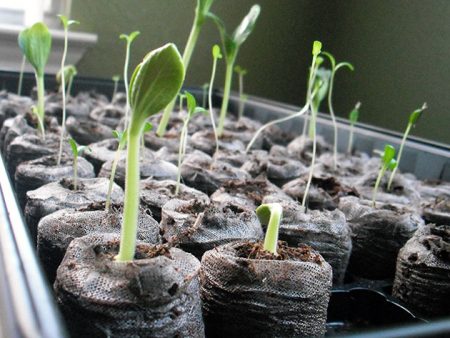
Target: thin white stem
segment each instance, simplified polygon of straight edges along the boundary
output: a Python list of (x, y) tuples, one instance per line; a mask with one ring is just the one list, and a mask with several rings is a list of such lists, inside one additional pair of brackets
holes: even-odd
[(21, 96), (22, 90), (23, 77), (26, 60), (25, 54), (22, 59), (22, 60), (19, 77), (17, 93), (18, 96)]
[(372, 208), (375, 208), (376, 206), (376, 197), (379, 185), (380, 185), (381, 180), (385, 173), (386, 169), (386, 165), (383, 164), (379, 172), (374, 188), (372, 196)]
[[(313, 175), (314, 165), (315, 165), (316, 149), (316, 126), (315, 122), (311, 121), (312, 125), (313, 148), (313, 150), (310, 168), (307, 184), (305, 190), (303, 197), (302, 203), (302, 207), (305, 207), (307, 198), (309, 191)], [(313, 115), (317, 112), (315, 112), (313, 107), (311, 107), (312, 111), (311, 114)]]
[(335, 71), (333, 71), (331, 75), (329, 86), (328, 98), (328, 102), (329, 110), (333, 125), (334, 132), (334, 136), (333, 157), (333, 164), (334, 170), (336, 170), (337, 164), (337, 156), (338, 134), (338, 129), (334, 112), (334, 109), (332, 104), (332, 100), (333, 86)]
[(66, 107), (65, 76), (64, 67), (67, 53), (68, 37), (68, 30), (65, 26), (64, 33), (64, 46), (62, 59), (61, 64), (61, 82), (62, 104), (62, 119), (61, 132), (59, 148), (57, 163), (57, 165), (60, 165), (61, 161), (63, 146), (63, 142), (65, 134), (66, 111)]
[(181, 167), (186, 149), (187, 140), (186, 142), (187, 135), (188, 119), (186, 118), (181, 131), (180, 138), (178, 156), (178, 162), (177, 181), (175, 193), (175, 196), (177, 196), (179, 192), (181, 181)]
[(213, 84), (214, 82), (217, 65), (217, 60), (215, 57), (213, 60), (213, 65), (208, 94), (208, 98), (209, 112), (211, 120), (213, 130), (216, 144), (216, 148), (215, 152), (217, 153), (219, 149), (219, 142), (218, 135), (214, 118), (213, 108), (212, 99)]
[(128, 127), (129, 119), (129, 112), (130, 108), (129, 103), (129, 95), (128, 74), (128, 70), (129, 60), (130, 48), (131, 42), (127, 39), (126, 49), (126, 53), (124, 67), (123, 74), (125, 90), (126, 97), (125, 116), (125, 123), (124, 129), (125, 131)]
[(240, 98), (239, 102), (239, 106), (238, 115), (239, 119), (242, 118), (244, 110), (244, 106), (243, 89), (244, 91), (243, 85), (244, 87), (243, 81), (243, 77), (242, 73), (239, 73), (239, 98)]
[(412, 127), (412, 123), (408, 123), (408, 125), (403, 136), (398, 154), (397, 159), (397, 165), (391, 173), (388, 183), (387, 190), (390, 191), (393, 180), (397, 170), (400, 164), (401, 159), (403, 151), (404, 145)]
[(353, 140), (354, 129), (354, 125), (352, 122), (350, 125), (349, 133), (349, 137), (347, 150), (347, 154), (350, 155), (352, 154)]

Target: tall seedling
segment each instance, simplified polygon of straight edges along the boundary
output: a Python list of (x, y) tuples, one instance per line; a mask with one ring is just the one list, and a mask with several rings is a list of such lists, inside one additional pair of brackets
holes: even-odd
[(45, 138), (44, 117), (45, 113), (44, 104), (44, 95), (45, 91), (44, 80), (44, 70), (51, 50), (52, 38), (47, 26), (43, 23), (39, 22), (30, 27), (23, 30), (18, 37), (18, 43), (21, 50), (27, 60), (33, 67), (35, 71), (38, 99), (37, 106), (32, 109), (36, 115), (38, 120), (38, 127), (43, 138)]
[(232, 35), (228, 33), (224, 24), (220, 18), (213, 14), (210, 15), (216, 24), (219, 30), (225, 54), (226, 67), (226, 71), (223, 98), (218, 127), (218, 133), (220, 137), (222, 135), (229, 102), (229, 97), (232, 80), (233, 70), (237, 55), (241, 46), (252, 32), (254, 28), (261, 9), (259, 5), (253, 5), (248, 14), (244, 18)]
[(73, 138), (71, 138), (68, 140), (72, 150), (73, 158), (73, 182), (74, 190), (78, 190), (78, 157), (82, 155), (83, 152), (87, 151), (91, 151), (89, 147), (87, 146), (79, 146)]
[(329, 58), (331, 65), (331, 77), (329, 82), (328, 99), (328, 104), (329, 110), (333, 125), (334, 131), (334, 136), (333, 159), (333, 164), (335, 171), (337, 166), (337, 157), (338, 135), (338, 129), (335, 117), (334, 110), (332, 102), (333, 88), (335, 73), (341, 68), (346, 67), (353, 71), (354, 71), (353, 65), (347, 62), (341, 62), (337, 64), (335, 58), (331, 54), (327, 52), (321, 53)]
[(64, 136), (65, 134), (66, 108), (66, 91), (65, 84), (66, 86), (65, 75), (65, 62), (67, 53), (68, 43), (68, 30), (71, 25), (75, 24), (79, 24), (79, 22), (74, 20), (69, 20), (66, 16), (62, 15), (58, 15), (59, 18), (63, 26), (64, 30), (64, 46), (60, 69), (61, 79), (62, 106), (62, 121), (60, 141), (59, 150), (58, 154), (57, 165), (60, 165), (62, 153)]
[(238, 74), (238, 78), (239, 88), (238, 86), (239, 94), (239, 100), (238, 119), (242, 118), (244, 111), (244, 106), (247, 99), (247, 95), (244, 94), (244, 77), (247, 73), (247, 70), (238, 65), (234, 66), (234, 71)]
[(398, 162), (395, 159), (395, 148), (391, 145), (387, 144), (389, 145), (385, 145), (384, 151), (381, 157), (381, 165), (378, 176), (375, 183), (373, 191), (372, 200), (372, 207), (375, 208), (376, 206), (376, 196), (381, 180), (385, 174), (386, 170), (394, 170), (397, 166)]
[(140, 33), (139, 31), (135, 31), (127, 35), (122, 33), (119, 37), (120, 39), (124, 39), (126, 42), (126, 52), (124, 65), (123, 76), (126, 96), (125, 119), (125, 128), (126, 130), (129, 122), (129, 112), (130, 108), (129, 95), (128, 74), (128, 70), (130, 53), (131, 44), (134, 40)]
[(354, 108), (349, 114), (349, 120), (350, 124), (349, 135), (347, 150), (347, 154), (350, 155), (352, 154), (353, 142), (354, 126), (358, 120), (359, 116), (359, 111), (361, 104), (360, 102), (357, 102)]
[(282, 206), (277, 203), (272, 203), (270, 204), (262, 204), (256, 209), (256, 213), (259, 219), (261, 224), (267, 225), (267, 228), (263, 246), (264, 250), (276, 255), (277, 253), (277, 245), (278, 241), (279, 227), (281, 222), (282, 214)]
[(213, 64), (208, 94), (208, 102), (209, 112), (215, 138), (216, 146), (216, 152), (218, 152), (219, 146), (218, 134), (217, 131), (214, 117), (212, 99), (212, 95), (213, 85), (215, 77), (217, 64), (217, 61), (223, 57), (221, 53), (220, 47), (218, 45), (214, 45), (212, 49), (213, 60)]
[(403, 151), (404, 145), (409, 134), (411, 130), (415, 125), (425, 109), (427, 109), (427, 105), (428, 104), (424, 103), (421, 108), (418, 109), (414, 111), (410, 114), (407, 126), (403, 136), (398, 154), (397, 161), (397, 165), (393, 170), (391, 173), (388, 183), (387, 190), (391, 190), (391, 186), (397, 170), (401, 160), (401, 158)]
[[(197, 5), (195, 11), (195, 16), (192, 28), (183, 53), (183, 62), (184, 68), (187, 72), (188, 67), (199, 36), (202, 27), (206, 20), (210, 15), (209, 11), (212, 4), (214, 0), (197, 0)], [(175, 99), (169, 103), (165, 109), (157, 130), (157, 135), (161, 137), (163, 136), (165, 132), (172, 112), (175, 105)]]
[(169, 104), (176, 96), (182, 85), (185, 73), (182, 58), (174, 44), (168, 44), (147, 54), (144, 59), (135, 69), (130, 82), (129, 100), (131, 111), (131, 117), (128, 130), (124, 210), (121, 237), (120, 249), (116, 259), (120, 261), (128, 261), (133, 260), (135, 252), (137, 224), (139, 203), (139, 180), (140, 176), (139, 161), (140, 139), (145, 126), (146, 119), (152, 115), (156, 114)]

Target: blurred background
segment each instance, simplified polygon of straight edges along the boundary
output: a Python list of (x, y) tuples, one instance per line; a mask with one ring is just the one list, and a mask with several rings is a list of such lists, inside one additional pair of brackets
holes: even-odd
[[(324, 50), (331, 52), (337, 60), (351, 62), (356, 69), (353, 73), (344, 68), (337, 73), (334, 92), (335, 112), (345, 118), (358, 100), (362, 102), (359, 121), (403, 132), (410, 112), (427, 102), (430, 107), (411, 134), (444, 143), (450, 143), (450, 0), (444, 0), (270, 0), (215, 0), (211, 10), (224, 20), (229, 30), (233, 30), (254, 3), (260, 3), (262, 10), (254, 31), (242, 47), (236, 63), (249, 70), (245, 80), (245, 93), (297, 105), (304, 104), (308, 69), (311, 59), (311, 47), (314, 40), (322, 41)], [(139, 30), (141, 34), (132, 45), (130, 72), (148, 51), (168, 42), (175, 42), (182, 52), (188, 37), (194, 15), (196, 0), (72, 0), (71, 5), (71, 17), (82, 22), (72, 30), (95, 33), (98, 37), (97, 43), (91, 46), (77, 64), (79, 75), (106, 78), (122, 72), (126, 43), (118, 38), (120, 34)], [(186, 79), (186, 85), (201, 85), (209, 81), (212, 63), (211, 46), (221, 41), (218, 32), (212, 22), (207, 22), (203, 28)], [(223, 87), (224, 61), (219, 66), (215, 87)], [(327, 113), (327, 107), (324, 103), (320, 109)], [(237, 90), (237, 78), (232, 87)]]

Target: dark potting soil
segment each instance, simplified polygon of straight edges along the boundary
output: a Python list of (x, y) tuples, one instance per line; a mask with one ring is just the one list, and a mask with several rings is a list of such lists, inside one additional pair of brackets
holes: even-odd
[(120, 236), (112, 234), (94, 234), (75, 239), (71, 242), (61, 265), (58, 269), (57, 276), (54, 286), (57, 300), (73, 337), (154, 337), (158, 338), (169, 337), (204, 337), (204, 328), (201, 311), (198, 274), (201, 265), (195, 257), (178, 249), (138, 242), (136, 258), (130, 262), (118, 262), (114, 260), (119, 248)]
[(88, 145), (92, 143), (98, 142), (111, 137), (112, 135), (113, 129), (94, 120), (86, 119), (77, 119), (71, 116), (67, 118), (66, 123), (67, 131), (79, 145)]

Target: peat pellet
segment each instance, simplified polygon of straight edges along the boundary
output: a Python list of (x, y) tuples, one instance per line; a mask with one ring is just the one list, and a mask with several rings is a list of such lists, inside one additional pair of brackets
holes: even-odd
[(107, 126), (113, 129), (116, 129), (120, 121), (125, 115), (125, 109), (122, 107), (110, 104), (102, 105), (95, 108), (90, 112), (89, 117), (93, 120), (98, 122), (103, 125)]
[[(209, 129), (198, 131), (191, 136), (189, 143), (193, 148), (201, 151), (211, 156), (213, 156), (216, 150), (216, 143), (215, 136), (213, 131)], [(226, 131), (224, 131), (219, 139), (218, 145), (220, 150), (233, 151), (239, 151), (243, 152), (245, 150), (245, 146), (243, 142), (235, 137), (233, 133)]]
[(66, 125), (68, 132), (77, 143), (83, 145), (88, 145), (92, 143), (98, 142), (111, 137), (113, 129), (94, 120), (84, 119), (79, 120), (71, 116), (67, 118)]
[(163, 206), (169, 201), (174, 198), (181, 200), (195, 200), (200, 201), (200, 203), (209, 204), (209, 198), (205, 193), (180, 183), (178, 195), (176, 191), (177, 182), (173, 180), (163, 180), (159, 181), (152, 178), (148, 178), (140, 181), (140, 198), (142, 206), (149, 209), (151, 212), (153, 217), (159, 222), (161, 219), (161, 211)]
[[(313, 141), (309, 136), (301, 135), (292, 140), (287, 146), (288, 153), (295, 159), (299, 160), (308, 165), (310, 164), (312, 158), (313, 146)], [(316, 137), (316, 155), (318, 158), (322, 154), (331, 150), (331, 146), (324, 140), (322, 136), (318, 135)]]
[(395, 268), (397, 256), (400, 249), (412, 236), (419, 226), (424, 225), (423, 221), (417, 213), (406, 207), (401, 205), (394, 205), (377, 203), (377, 208), (372, 208), (369, 202), (353, 197), (345, 197), (340, 199), (339, 208), (345, 215), (352, 232), (352, 243), (353, 247), (349, 262), (348, 271), (354, 276), (372, 279), (393, 279), (395, 272)]
[[(61, 262), (70, 243), (73, 239), (96, 233), (114, 233), (120, 235), (123, 218), (123, 204), (114, 204), (110, 206), (109, 210), (105, 210), (105, 203), (94, 203), (85, 208), (77, 209), (64, 209), (55, 212), (42, 218), (38, 224), (37, 247), (37, 251), (45, 272), (50, 283), (53, 283), (56, 275), (56, 271)], [(140, 208), (138, 217), (137, 232), (137, 239), (149, 244), (161, 244), (161, 239), (159, 227), (159, 223), (154, 220), (146, 209)]]
[(262, 243), (240, 241), (220, 246), (205, 253), (203, 257), (200, 275), (201, 283), (201, 292), (207, 337), (319, 337), (324, 335), (332, 281), (332, 268), (317, 252), (306, 246), (291, 248), (279, 241), (277, 256), (262, 250)]
[[(113, 161), (117, 150), (119, 141), (114, 138), (110, 138), (97, 142), (89, 144), (90, 151), (84, 152), (83, 155), (87, 160), (93, 164), (95, 172), (98, 175), (103, 164), (109, 161)], [(120, 156), (124, 156), (126, 150), (123, 150)]]
[(153, 245), (141, 242), (137, 244), (135, 259), (129, 262), (119, 262), (114, 259), (118, 252), (120, 236), (112, 234), (94, 234), (75, 239), (71, 242), (61, 265), (58, 269), (54, 287), (56, 299), (65, 318), (70, 333), (74, 337), (151, 337), (159, 338), (176, 337), (201, 338), (205, 336), (199, 293), (199, 276), (200, 262), (193, 256), (179, 249)]
[(253, 210), (248, 209), (229, 203), (220, 204), (216, 203), (205, 204), (203, 201), (195, 200), (182, 201), (182, 200), (173, 199), (164, 205), (162, 209), (161, 226), (164, 238), (170, 243), (174, 245), (179, 245), (182, 249), (195, 255), (196, 257), (201, 258), (204, 252), (222, 244), (242, 239), (251, 240), (256, 240), (261, 239), (263, 235), (262, 228)]
[[(23, 162), (17, 167), (15, 174), (15, 186), (16, 192), (20, 205), (24, 208), (26, 200), (26, 192), (32, 190), (36, 189), (48, 183), (54, 182), (66, 177), (71, 177), (73, 174), (73, 158), (64, 153), (58, 166), (57, 161), (58, 155), (51, 155), (42, 157), (34, 160)], [(81, 156), (78, 160), (77, 165), (78, 177), (83, 178), (94, 178), (95, 176), (93, 165), (83, 158)]]
[[(27, 191), (27, 202), (25, 208), (25, 218), (31, 234), (31, 238), (36, 240), (38, 223), (41, 218), (58, 210), (69, 208), (75, 209), (85, 207), (92, 203), (105, 201), (108, 189), (109, 180), (105, 178), (78, 179), (77, 190), (74, 191), (73, 178), (65, 178), (55, 182), (47, 184), (35, 190)], [(121, 203), (123, 200), (123, 190), (114, 183), (110, 200), (114, 203)]]
[(423, 219), (428, 223), (434, 223), (438, 225), (450, 225), (450, 198), (444, 195), (440, 195), (432, 201), (428, 203), (423, 207), (422, 214)]
[(398, 298), (423, 315), (429, 317), (448, 316), (450, 312), (450, 277), (450, 225), (442, 225), (428, 224), (419, 228), (414, 235), (399, 252), (393, 289), (393, 296)]

